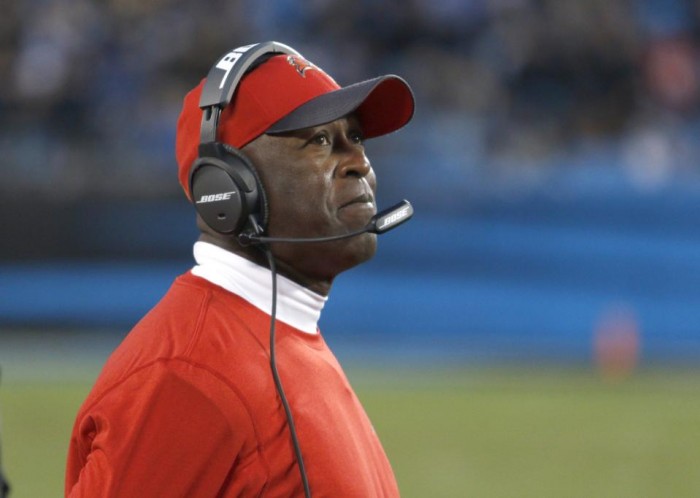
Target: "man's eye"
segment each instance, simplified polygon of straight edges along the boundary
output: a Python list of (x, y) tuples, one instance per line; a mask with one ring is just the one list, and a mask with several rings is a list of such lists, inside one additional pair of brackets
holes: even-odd
[(330, 144), (330, 140), (326, 134), (321, 133), (317, 135), (312, 138), (312, 142), (317, 145), (328, 145)]
[(350, 139), (356, 144), (361, 144), (364, 142), (364, 138), (362, 134), (358, 132), (354, 133), (350, 133)]

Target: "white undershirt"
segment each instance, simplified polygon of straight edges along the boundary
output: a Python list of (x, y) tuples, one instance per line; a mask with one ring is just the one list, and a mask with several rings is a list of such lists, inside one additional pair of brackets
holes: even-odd
[[(199, 241), (194, 244), (193, 252), (197, 265), (193, 267), (192, 273), (241, 297), (265, 313), (271, 314), (272, 294), (271, 273), (269, 269), (260, 266), (246, 259), (210, 243)], [(297, 329), (310, 334), (318, 334), (318, 321), (327, 298), (312, 291), (278, 274), (277, 279), (277, 319)]]

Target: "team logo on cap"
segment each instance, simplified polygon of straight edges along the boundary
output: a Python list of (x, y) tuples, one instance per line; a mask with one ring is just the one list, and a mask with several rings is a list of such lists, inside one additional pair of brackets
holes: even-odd
[(303, 77), (305, 77), (305, 72), (311, 69), (315, 69), (314, 65), (298, 56), (290, 55), (287, 58), (288, 63), (294, 67), (299, 74)]

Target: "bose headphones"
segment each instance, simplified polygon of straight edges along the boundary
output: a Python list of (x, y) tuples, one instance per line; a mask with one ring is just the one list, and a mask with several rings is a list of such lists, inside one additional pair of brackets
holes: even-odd
[(203, 110), (198, 155), (190, 170), (189, 185), (192, 201), (197, 212), (209, 227), (219, 233), (234, 236), (244, 233), (261, 234), (268, 223), (268, 205), (263, 185), (251, 161), (238, 149), (217, 139), (218, 123), (222, 111), (233, 99), (237, 87), (249, 68), (266, 55), (273, 54), (301, 55), (287, 45), (271, 41), (237, 48), (224, 55), (209, 71), (201, 95), (199, 107)]

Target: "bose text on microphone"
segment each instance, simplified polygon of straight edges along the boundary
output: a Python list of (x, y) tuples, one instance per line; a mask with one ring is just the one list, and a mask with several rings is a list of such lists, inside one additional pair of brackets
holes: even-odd
[(372, 233), (381, 234), (386, 232), (409, 220), (414, 214), (413, 208), (409, 201), (405, 200), (405, 199), (395, 205), (378, 213), (373, 217), (368, 225), (368, 231)]

